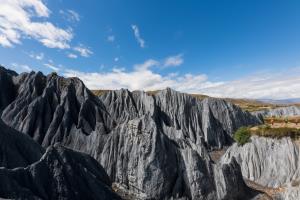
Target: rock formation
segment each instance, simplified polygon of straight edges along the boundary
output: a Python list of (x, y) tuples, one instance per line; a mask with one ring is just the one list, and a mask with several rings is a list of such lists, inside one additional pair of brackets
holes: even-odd
[(0, 197), (3, 198), (26, 199), (47, 199), (51, 200), (62, 199), (70, 199), (74, 200), (89, 199), (93, 200), (104, 199), (110, 200), (113, 199), (120, 199), (110, 188), (111, 184), (109, 178), (102, 167), (93, 159), (86, 155), (69, 150), (58, 145), (48, 147), (46, 152), (40, 160), (30, 165), (25, 168), (21, 167), (12, 169), (0, 168)]
[(281, 107), (273, 109), (269, 109), (261, 111), (257, 111), (252, 113), (253, 114), (256, 116), (269, 117), (278, 117), (295, 116), (300, 115), (300, 107), (298, 106), (288, 106), (286, 107)]
[(73, 199), (77, 200), (86, 199), (121, 199), (111, 189), (111, 182), (108, 176), (102, 167), (91, 157), (85, 154), (73, 151), (58, 144), (49, 147), (46, 151), (38, 144), (26, 135), (18, 132), (7, 126), (0, 120), (0, 198), (11, 199), (42, 199), (46, 200), (67, 199)]
[[(40, 169), (48, 174), (59, 174), (60, 179), (69, 179), (78, 184), (79, 179), (73, 180), (72, 177), (82, 173), (78, 168), (66, 167), (72, 171), (69, 173), (51, 168), (57, 164), (60, 169), (80, 161), (83, 157), (78, 156), (78, 160), (73, 160), (73, 153), (65, 153), (64, 147), (52, 147), (57, 141), (62, 145), (72, 149), (87, 153), (96, 159), (105, 169), (111, 180), (138, 198), (143, 199), (166, 199), (170, 198), (195, 199), (244, 199), (256, 194), (244, 184), (238, 163), (233, 159), (225, 163), (214, 163), (207, 152), (215, 148), (220, 148), (225, 145), (230, 145), (232, 141), (232, 133), (241, 126), (259, 124), (258, 118), (223, 100), (208, 98), (203, 101), (167, 88), (153, 96), (141, 91), (131, 92), (127, 90), (112, 91), (97, 97), (92, 94), (78, 78), (63, 78), (53, 74), (45, 76), (41, 73), (30, 72), (18, 75), (14, 73), (4, 80), (14, 88), (11, 98), (4, 98), (2, 118), (6, 124), (31, 137), (38, 143), (48, 149), (45, 155), (38, 161), (19, 171), (5, 169), (6, 177), (16, 177), (15, 173), (32, 178), (31, 168), (38, 171), (40, 165), (45, 166)], [(91, 195), (98, 194), (96, 188), (86, 188), (82, 190), (68, 181), (59, 186), (55, 186), (56, 190), (63, 188), (76, 198), (82, 197), (71, 192), (75, 190), (86, 191)], [(36, 188), (30, 192), (38, 190), (38, 197), (53, 198), (42, 191), (46, 188)], [(80, 169), (86, 169), (92, 173), (92, 177), (99, 177), (93, 169), (102, 170), (97, 167), (88, 168), (84, 166)], [(105, 178), (99, 176), (100, 182), (108, 183)]]
[(222, 158), (223, 163), (229, 161), (234, 157), (240, 165), (243, 176), (250, 180), (254, 181), (264, 186), (275, 187), (281, 187), (285, 185), (294, 181), (300, 181), (300, 149), (299, 145), (295, 143), (289, 138), (275, 139), (253, 136), (251, 138), (251, 142), (247, 143), (243, 146), (239, 146), (235, 143), (230, 147)]

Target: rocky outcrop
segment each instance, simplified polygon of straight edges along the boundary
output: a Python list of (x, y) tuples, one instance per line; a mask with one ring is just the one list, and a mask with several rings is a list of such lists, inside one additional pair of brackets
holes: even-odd
[(299, 116), (300, 114), (300, 107), (296, 106), (286, 106), (288, 107), (283, 107), (272, 109), (268, 109), (266, 110), (253, 112), (252, 114), (259, 117), (282, 117), (295, 116)]
[(0, 66), (0, 84), (1, 88), (0, 93), (0, 114), (2, 110), (14, 100), (15, 96), (15, 86), (13, 82), (13, 78), (18, 75), (17, 74), (16, 72), (3, 68), (5, 67)]
[(28, 136), (20, 133), (11, 128), (5, 124), (0, 119), (0, 167), (11, 168), (21, 167), (25, 167), (37, 161), (43, 156), (44, 150), (40, 145), (35, 142)]
[(109, 179), (103, 168), (94, 160), (90, 157), (81, 153), (74, 152), (59, 145), (55, 145), (48, 148), (46, 152), (40, 160), (24, 168), (21, 167), (13, 169), (0, 168), (0, 198), (21, 199), (42, 199), (46, 200), (65, 199), (79, 200), (84, 199), (92, 199), (96, 200), (101, 199), (105, 199), (109, 200), (114, 199), (120, 199), (110, 188), (111, 184)]
[[(229, 145), (232, 141), (231, 137), (234, 131), (243, 126), (259, 124), (260, 120), (249, 113), (243, 111), (238, 107), (221, 99), (207, 98), (201, 101), (187, 94), (177, 92), (169, 88), (165, 89), (152, 96), (148, 95), (144, 92), (139, 91), (131, 92), (127, 90), (112, 91), (100, 96), (100, 98), (115, 121), (122, 123), (141, 116), (148, 112), (154, 115), (158, 116), (157, 122), (164, 125), (164, 132), (169, 138), (187, 137), (195, 143), (199, 143), (203, 137), (208, 146), (220, 148), (224, 145)], [(175, 129), (176, 133), (169, 131), (171, 127)]]
[[(41, 73), (32, 72), (14, 76), (13, 80), (15, 91), (13, 100), (4, 109), (1, 117), (6, 124), (31, 137), (44, 147), (49, 147), (46, 153), (40, 161), (36, 162), (16, 173), (32, 178), (30, 167), (43, 165), (42, 170), (51, 175), (58, 174), (58, 180), (70, 180), (77, 184), (79, 179), (73, 180), (72, 177), (82, 173), (72, 164), (67, 169), (72, 169), (70, 173), (65, 173), (64, 166), (69, 166), (69, 162), (74, 164), (82, 159), (73, 160), (73, 154), (66, 159), (64, 151), (52, 146), (57, 142), (72, 149), (87, 153), (96, 159), (104, 168), (112, 181), (131, 192), (138, 199), (166, 199), (170, 198), (197, 199), (243, 199), (255, 194), (243, 182), (239, 166), (233, 159), (225, 163), (214, 163), (208, 154), (209, 150), (231, 144), (231, 136), (234, 131), (241, 126), (251, 125), (260, 123), (257, 118), (235, 106), (223, 100), (209, 98), (202, 101), (188, 95), (169, 89), (164, 90), (153, 96), (140, 91), (132, 92), (126, 90), (112, 91), (99, 97), (94, 96), (79, 79), (75, 78), (66, 79), (53, 74), (45, 76)], [(81, 190), (68, 181), (55, 189), (53, 193), (63, 187), (67, 194), (74, 195), (72, 191)], [(42, 191), (46, 188), (29, 190), (39, 197), (51, 199), (51, 195)], [(82, 186), (91, 196), (98, 192), (95, 188), (86, 188)], [(84, 163), (82, 168), (92, 172), (92, 177), (98, 177), (90, 167), (86, 167)], [(6, 174), (14, 174), (8, 177), (16, 177), (14, 170), (6, 170)], [(43, 177), (42, 173), (38, 173), (36, 177)], [(57, 164), (59, 169), (52, 169)]]
[(240, 165), (243, 176), (264, 186), (273, 187), (281, 187), (291, 182), (296, 180), (300, 180), (300, 149), (298, 145), (293, 142), (290, 138), (275, 139), (252, 136), (250, 142), (242, 146), (235, 144), (230, 147), (222, 158), (223, 162), (229, 161), (234, 157)]
[(46, 147), (57, 142), (69, 143), (72, 138), (73, 142), (75, 137), (78, 143), (81, 135), (89, 135), (93, 130), (97, 130), (102, 133), (108, 133), (112, 127), (113, 123), (105, 109), (101, 103), (84, 85), (79, 79), (75, 78), (66, 79), (53, 74), (46, 77), (41, 72), (36, 73), (33, 72), (29, 73), (23, 73), (15, 78), (15, 86), (17, 89), (14, 101), (7, 106), (3, 111), (2, 118), (5, 123), (21, 132), (30, 135), (36, 141)]

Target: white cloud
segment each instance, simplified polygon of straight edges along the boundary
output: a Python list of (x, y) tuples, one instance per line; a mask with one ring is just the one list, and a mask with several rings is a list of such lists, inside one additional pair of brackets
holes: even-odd
[(73, 10), (69, 10), (63, 11), (65, 10), (60, 10), (59, 13), (67, 20), (71, 22), (79, 22), (80, 20), (80, 15), (76, 12)]
[(72, 31), (62, 29), (54, 25), (50, 22), (45, 20), (49, 18), (50, 10), (46, 6), (41, 0), (0, 0), (0, 44), (4, 47), (12, 47), (16, 44), (20, 44), (22, 38), (31, 38), (36, 40), (40, 42), (47, 47), (52, 48), (58, 48), (62, 49), (69, 48), (69, 43), (73, 37)]
[(138, 64), (134, 65), (135, 70), (140, 71), (144, 70), (148, 70), (150, 68), (154, 66), (157, 66), (161, 64), (157, 61), (153, 59), (148, 59), (150, 60), (147, 60), (143, 63), (142, 64)]
[(110, 35), (107, 37), (107, 41), (110, 42), (114, 42), (115, 40), (115, 36), (114, 35)]
[(82, 46), (84, 45), (80, 45), (78, 46), (73, 48), (74, 51), (78, 52), (81, 56), (86, 57), (88, 57), (92, 54), (94, 53), (87, 47)]
[(166, 67), (174, 66), (178, 66), (182, 64), (183, 64), (184, 61), (183, 56), (182, 54), (177, 54), (179, 55), (171, 56), (165, 59), (164, 64), (163, 66)]
[(137, 25), (131, 25), (132, 30), (133, 28), (134, 34), (134, 35), (141, 48), (144, 48), (145, 47), (145, 43), (144, 39), (141, 38), (139, 29)]
[(204, 90), (200, 90), (198, 91), (212, 96), (222, 97), (245, 98), (254, 98), (261, 99), (268, 98), (275, 99), (298, 98), (300, 97), (300, 71), (292, 69), (287, 69), (286, 72), (277, 72), (261, 73), (246, 77), (236, 80), (230, 81), (216, 87), (207, 88)]
[(90, 89), (114, 89), (127, 88), (131, 90), (150, 90), (163, 89), (167, 87), (171, 87), (178, 90), (188, 92), (194, 89), (198, 89), (215, 86), (221, 84), (220, 82), (215, 83), (209, 82), (206, 76), (202, 74), (190, 75), (192, 74), (186, 74), (182, 76), (173, 73), (165, 76), (154, 72), (149, 68), (158, 64), (158, 62), (154, 60), (148, 60), (143, 63), (135, 65), (133, 71), (127, 71), (123, 68), (113, 68), (113, 70), (109, 72), (97, 73), (89, 73), (72, 70), (66, 70), (64, 73), (65, 76), (70, 77), (76, 76), (82, 79), (85, 83)]
[(45, 63), (44, 66), (46, 66), (46, 67), (51, 69), (55, 71), (59, 71), (61, 69), (59, 68), (54, 66), (53, 64)]
[(119, 60), (119, 57), (115, 57), (114, 60), (116, 62), (120, 61)]
[(22, 64), (12, 63), (10, 67), (11, 69), (19, 73), (24, 72), (28, 72), (32, 71), (32, 68), (30, 66)]
[(141, 64), (134, 65), (133, 71), (126, 71), (125, 68), (119, 68), (115, 67), (111, 72), (101, 72), (89, 73), (66, 69), (63, 74), (68, 77), (76, 76), (83, 80), (90, 89), (114, 89), (127, 88), (130, 90), (160, 90), (169, 87), (182, 92), (204, 94), (216, 97), (249, 98), (257, 99), (262, 98), (282, 99), (291, 98), (300, 98), (300, 70), (288, 69), (286, 73), (282, 72), (259, 73), (254, 75), (231, 81), (212, 81), (204, 74), (185, 74), (181, 75), (177, 73), (172, 73), (164, 75), (155, 72), (150, 68), (159, 64), (157, 60), (150, 59)]
[(31, 53), (30, 52), (29, 57), (33, 58), (37, 60), (43, 60), (44, 58), (44, 53), (40, 53), (36, 54), (35, 53)]
[(70, 53), (67, 55), (69, 58), (76, 59), (77, 57), (77, 55), (72, 53)]

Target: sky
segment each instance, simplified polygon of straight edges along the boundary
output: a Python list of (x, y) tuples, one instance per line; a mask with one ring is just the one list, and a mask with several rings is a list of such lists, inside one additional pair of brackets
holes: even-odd
[(76, 76), (82, 79), (89, 89), (114, 89), (127, 88), (131, 90), (157, 90), (169, 87), (182, 92), (205, 94), (217, 97), (252, 98), (261, 99), (277, 99), (300, 98), (300, 0), (253, 0), (249, 1), (237, 0), (126, 0), (19, 0), (0, 0), (0, 64), (19, 73), (34, 71), (40, 71), (46, 74), (56, 71), (60, 76), (71, 77)]

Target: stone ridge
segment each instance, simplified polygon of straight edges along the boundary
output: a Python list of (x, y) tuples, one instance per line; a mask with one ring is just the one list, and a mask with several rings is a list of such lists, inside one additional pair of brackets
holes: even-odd
[(300, 179), (300, 150), (299, 145), (295, 144), (290, 138), (275, 139), (253, 136), (251, 138), (251, 142), (246, 144), (242, 146), (238, 146), (235, 142), (227, 151), (222, 158), (222, 161), (225, 163), (230, 161), (234, 157), (240, 165), (243, 176), (264, 186), (273, 187), (282, 187), (287, 184), (294, 180), (299, 181)]
[(95, 160), (88, 156), (65, 148), (59, 145), (55, 145), (48, 148), (46, 152), (40, 160), (24, 168), (21, 167), (13, 169), (0, 168), (0, 198), (27, 199), (43, 199), (47, 200), (66, 199), (78, 200), (85, 199), (97, 200), (100, 199), (106, 200), (121, 199), (110, 189), (111, 183), (107, 175), (104, 170)]
[[(225, 163), (214, 163), (209, 156), (208, 151), (231, 144), (233, 132), (241, 126), (253, 125), (261, 123), (258, 118), (223, 100), (209, 98), (202, 100), (169, 89), (163, 90), (154, 95), (149, 95), (141, 91), (132, 92), (125, 90), (111, 91), (99, 97), (94, 96), (78, 78), (65, 78), (52, 74), (45, 76), (41, 73), (32, 72), (15, 75), (6, 81), (13, 84), (14, 90), (11, 101), (3, 108), (1, 117), (5, 124), (29, 136), (44, 147), (52, 150), (37, 163), (41, 164), (32, 163), (35, 172), (39, 172), (40, 165), (46, 162), (46, 167), (41, 167), (42, 171), (50, 175), (58, 174), (58, 178), (52, 180), (55, 184), (53, 193), (59, 195), (62, 188), (69, 195), (67, 199), (72, 199), (78, 196), (71, 191), (82, 190), (71, 183), (79, 183), (79, 179), (72, 180), (76, 175), (84, 173), (75, 166), (77, 162), (95, 176), (94, 167), (85, 166), (86, 163), (80, 164), (82, 157), (75, 160), (64, 153), (60, 154), (53, 145), (58, 142), (63, 146), (89, 154), (101, 164), (111, 180), (126, 189), (137, 199), (205, 199), (209, 200), (234, 199), (245, 199), (256, 194), (245, 185), (242, 178), (239, 165), (232, 159)], [(44, 188), (35, 189), (31, 191), (39, 197), (51, 199), (48, 193), (43, 192)], [(29, 181), (33, 178), (28, 167), (16, 172), (22, 176), (29, 173)], [(90, 195), (98, 194), (96, 189), (82, 186)], [(5, 169), (7, 173), (16, 176), (14, 171)], [(37, 173), (36, 179), (43, 178), (42, 173)], [(71, 171), (67, 173), (63, 169), (67, 166)], [(65, 179), (71, 180), (64, 183)]]

